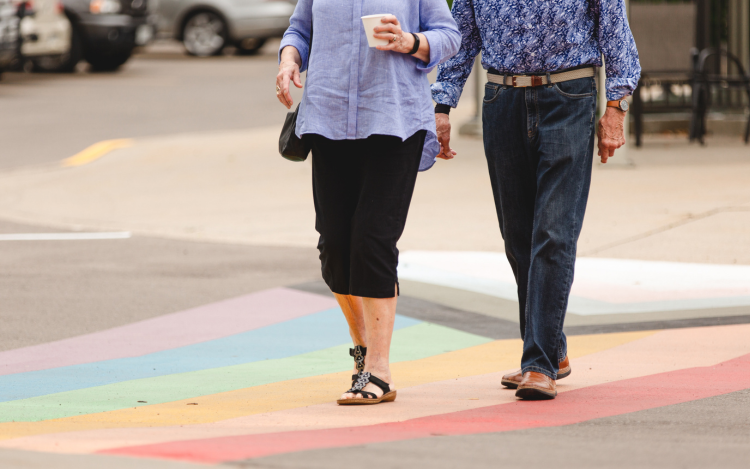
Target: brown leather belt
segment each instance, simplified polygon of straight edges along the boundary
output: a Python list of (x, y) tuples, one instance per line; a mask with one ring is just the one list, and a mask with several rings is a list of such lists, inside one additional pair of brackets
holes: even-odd
[[(548, 85), (547, 75), (501, 75), (488, 73), (488, 81), (492, 83), (515, 87), (534, 87)], [(595, 76), (594, 67), (587, 67), (561, 72), (548, 74), (552, 83), (558, 83), (583, 78), (591, 77)]]

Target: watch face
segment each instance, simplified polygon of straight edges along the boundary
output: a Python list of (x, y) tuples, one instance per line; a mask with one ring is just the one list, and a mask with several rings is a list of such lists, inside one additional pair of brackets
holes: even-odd
[(621, 100), (619, 104), (620, 104), (620, 109), (623, 111), (627, 111), (629, 108), (629, 103), (625, 100)]

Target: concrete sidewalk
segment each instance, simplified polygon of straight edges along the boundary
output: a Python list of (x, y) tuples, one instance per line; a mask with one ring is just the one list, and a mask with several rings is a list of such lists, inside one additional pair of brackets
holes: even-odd
[[(137, 139), (132, 147), (115, 150), (90, 164), (71, 168), (50, 165), (0, 173), (0, 219), (70, 228), (130, 230), (140, 234), (197, 240), (264, 245), (311, 247), (316, 243), (309, 163), (290, 163), (277, 154), (278, 126), (245, 131), (216, 132)], [(713, 140), (705, 147), (690, 145), (682, 138), (661, 137), (647, 140), (643, 149), (629, 149), (629, 155), (635, 162), (634, 169), (596, 164), (587, 214), (579, 247), (581, 256), (750, 265), (750, 149), (737, 141)], [(456, 160), (438, 161), (434, 168), (420, 175), (405, 233), (400, 244), (401, 249), (503, 251), (480, 139), (455, 137)]]

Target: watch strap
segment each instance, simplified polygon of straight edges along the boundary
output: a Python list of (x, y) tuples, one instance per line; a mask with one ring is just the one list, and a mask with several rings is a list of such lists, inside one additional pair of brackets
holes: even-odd
[(611, 107), (616, 108), (620, 110), (623, 110), (620, 103), (621, 103), (622, 100), (616, 100), (612, 101), (607, 101), (607, 107)]
[(412, 55), (419, 51), (420, 43), (420, 39), (418, 35), (414, 33), (410, 33), (414, 38), (415, 41), (412, 50), (407, 54)]

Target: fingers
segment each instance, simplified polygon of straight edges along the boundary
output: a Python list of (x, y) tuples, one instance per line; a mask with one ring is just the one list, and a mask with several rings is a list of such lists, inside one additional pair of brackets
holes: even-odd
[(440, 136), (439, 135), (438, 140), (441, 147), (441, 150), (437, 157), (446, 160), (452, 159), (457, 154), (450, 146), (450, 137)]
[(598, 156), (600, 156), (602, 163), (606, 163), (608, 159), (614, 157), (616, 150), (623, 146), (623, 142), (611, 142), (605, 140), (599, 141), (598, 148)]
[(277, 88), (276, 95), (277, 99), (284, 105), (286, 106), (286, 102), (285, 102), (281, 91), (282, 87), (282, 76), (281, 71), (277, 77), (276, 84), (276, 90)]
[(375, 34), (372, 36), (378, 39), (384, 39), (389, 41), (388, 45), (381, 46), (377, 46), (377, 49), (382, 50), (390, 50), (395, 48), (398, 41), (393, 41), (394, 36), (398, 37), (402, 36), (402, 32), (399, 27), (390, 24), (385, 26), (379, 26), (374, 28)]
[(601, 147), (600, 146), (599, 153), (601, 163), (606, 164), (609, 157), (609, 154), (608, 149)]
[(450, 160), (454, 158), (456, 154), (456, 152), (452, 150), (448, 150), (447, 152), (443, 151), (437, 155), (437, 159), (438, 158), (445, 160)]
[(401, 28), (397, 25), (393, 24), (386, 24), (382, 26), (377, 26), (373, 29), (376, 34), (376, 38), (378, 34), (387, 33), (391, 33), (395, 34), (401, 32)]
[(301, 80), (301, 76), (299, 70), (295, 69), (292, 76), (293, 83), (294, 83), (296, 87), (301, 88), (303, 87)]
[(441, 143), (441, 150), (437, 157), (438, 158), (442, 159), (447, 160), (453, 159), (457, 154), (456, 152), (449, 147), (447, 146), (443, 146)]
[(290, 78), (288, 74), (284, 73), (282, 77), (282, 82), (280, 88), (280, 94), (282, 103), (289, 109), (293, 103), (289, 90), (289, 84)]
[(380, 45), (376, 46), (377, 51), (378, 50), (385, 51), (395, 51), (396, 49), (396, 45), (394, 42), (390, 42), (386, 45)]
[(381, 23), (385, 24), (389, 23), (397, 25), (399, 24), (397, 17), (394, 15), (387, 15), (382, 18), (381, 19)]

